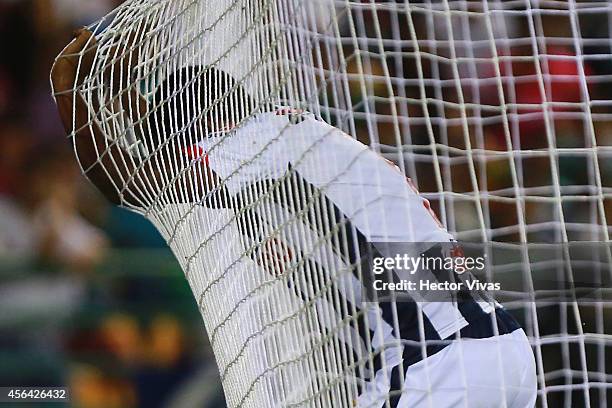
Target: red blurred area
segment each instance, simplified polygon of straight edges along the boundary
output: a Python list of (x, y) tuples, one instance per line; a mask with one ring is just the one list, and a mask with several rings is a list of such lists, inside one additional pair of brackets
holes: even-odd
[[(592, 87), (587, 80), (592, 74), (592, 69), (581, 61), (570, 48), (561, 46), (548, 46), (545, 53), (535, 55), (531, 47), (513, 48), (509, 54), (500, 53), (498, 68), (503, 90), (503, 100), (499, 94), (499, 87), (496, 83), (484, 86), (481, 91), (484, 103), (495, 106), (505, 103), (508, 107), (508, 111), (514, 115), (510, 122), (517, 121), (522, 149), (546, 145), (546, 117), (548, 117), (549, 126), (553, 127), (556, 120), (554, 114), (560, 112), (582, 111), (584, 109), (574, 104), (588, 100)], [(492, 132), (501, 146), (505, 146), (505, 130), (500, 122)], [(488, 73), (484, 73), (484, 77), (495, 78), (496, 74), (492, 67)]]

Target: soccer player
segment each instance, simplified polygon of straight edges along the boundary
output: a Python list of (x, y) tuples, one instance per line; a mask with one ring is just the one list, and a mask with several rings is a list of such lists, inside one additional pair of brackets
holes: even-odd
[[(107, 139), (103, 130), (109, 127), (96, 116), (100, 101), (86, 101), (72, 90), (81, 86), (93, 68), (96, 41), (89, 31), (83, 29), (59, 57), (52, 72), (54, 92), (66, 131), (75, 129), (74, 146), (86, 174), (111, 202), (144, 208), (182, 203), (234, 210), (245, 244), (259, 249), (250, 253), (253, 261), (272, 274), (295, 273), (289, 280), (300, 297), (323, 310), (350, 316), (352, 332), (341, 340), (353, 351), (356, 364), (353, 375), (359, 391), (355, 407), (532, 407), (536, 400), (535, 360), (524, 332), (508, 313), (480, 293), (462, 292), (456, 302), (428, 302), (424, 292), (418, 301), (400, 301), (391, 294), (371, 290), (376, 277), (371, 267), (374, 258), (393, 257), (398, 247), (413, 256), (443, 256), (444, 243), (454, 242), (430, 208), (397, 167), (352, 138), (309, 113), (287, 107), (260, 110), (244, 90), (220, 70), (195, 66), (182, 68), (167, 74), (150, 101), (143, 98), (136, 89), (111, 94), (120, 88), (121, 75), (108, 75), (109, 101), (122, 101), (132, 131), (124, 137), (131, 140)], [(344, 311), (300, 284), (300, 272), (319, 271), (327, 277), (332, 269), (351, 271), (338, 276), (334, 284), (348, 306)], [(461, 281), (466, 278), (456, 271), (424, 268), (416, 275), (438, 281)], [(378, 277), (389, 284), (410, 276), (396, 268)], [(230, 115), (210, 96), (223, 94), (235, 106)], [(371, 358), (361, 362), (363, 347)], [(317, 243), (327, 236), (327, 246)], [(334, 330), (323, 320), (324, 330)], [(168, 176), (163, 170), (173, 169)]]

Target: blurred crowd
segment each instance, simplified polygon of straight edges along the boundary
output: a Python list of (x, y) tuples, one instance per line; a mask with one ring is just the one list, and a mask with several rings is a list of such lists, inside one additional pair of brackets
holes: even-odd
[[(474, 11), (481, 11), (485, 3), (499, 12), (476, 13), (469, 18), (456, 12), (449, 20), (443, 13), (415, 12), (410, 16), (419, 46), (417, 53), (413, 35), (407, 25), (397, 20), (396, 13), (382, 10), (375, 13), (380, 27), (371, 23), (372, 13), (355, 14), (357, 36), (403, 39), (402, 49), (386, 43), (386, 61), (379, 57), (381, 44), (361, 44), (359, 58), (350, 45), (344, 51), (347, 69), (352, 74), (365, 74), (366, 81), (355, 79), (349, 83), (353, 117), (357, 118), (357, 136), (363, 142), (395, 147), (400, 139), (405, 148), (401, 155), (389, 153), (388, 158), (397, 161), (403, 156), (406, 171), (424, 193), (435, 193), (428, 196), (435, 210), (441, 212), (440, 199), (446, 200), (444, 220), (450, 231), (473, 231), (462, 238), (478, 239), (482, 229), (473, 199), (478, 192), (490, 240), (515, 242), (520, 240), (518, 227), (524, 221), (529, 241), (558, 241), (564, 228), (570, 240), (598, 240), (603, 238), (604, 220), (597, 206), (597, 183), (608, 189), (612, 186), (612, 166), (603, 150), (612, 144), (612, 68), (609, 14), (579, 11), (574, 24), (564, 2), (525, 11), (528, 2), (513, 2), (514, 12), (500, 13), (498, 9), (508, 2), (485, 2), (455, 2), (451, 8), (474, 6)], [(418, 2), (411, 2), (415, 10), (444, 9), (444, 2)], [(389, 119), (372, 124), (364, 114), (391, 117), (396, 111), (404, 121), (396, 124)], [(612, 201), (605, 197), (603, 205), (607, 223), (612, 217)], [(561, 205), (538, 198), (563, 196)], [(516, 204), (517, 188), (523, 200), (521, 217)], [(400, 84), (386, 81), (387, 75), (408, 80)], [(346, 20), (340, 29), (350, 36), (350, 25)], [(435, 194), (441, 190), (455, 195)], [(440, 181), (435, 178), (436, 170), (440, 172)]]
[(109, 207), (83, 179), (73, 156), (50, 93), (49, 74), (54, 58), (70, 40), (74, 28), (91, 22), (108, 12), (120, 2), (114, 1), (43, 0), (19, 2), (0, 1), (0, 34), (4, 40), (0, 44), (1, 52), (0, 67), (0, 206), (7, 215), (0, 220), (3, 232), (0, 242), (0, 254), (20, 255), (35, 254), (45, 259), (71, 267), (86, 269), (99, 261), (109, 246), (139, 246), (160, 247), (164, 243), (149, 229), (141, 235), (125, 235), (112, 225), (139, 221), (138, 217), (132, 217)]
[[(70, 40), (73, 29), (98, 19), (121, 2), (116, 0), (52, 0), (14, 1), (0, 0), (0, 188), (0, 386), (70, 386), (74, 407), (92, 408), (181, 406), (182, 394), (190, 393), (189, 381), (204, 375), (208, 387), (200, 387), (188, 400), (202, 401), (199, 406), (224, 406), (216, 403), (221, 396), (216, 377), (208, 381), (209, 369), (216, 375), (216, 369), (208, 356), (200, 317), (182, 273), (158, 234), (141, 216), (108, 205), (81, 175), (50, 94), (49, 74), (54, 58)], [(155, 265), (140, 262), (151, 258), (156, 259)], [(140, 268), (141, 276), (132, 276)]]

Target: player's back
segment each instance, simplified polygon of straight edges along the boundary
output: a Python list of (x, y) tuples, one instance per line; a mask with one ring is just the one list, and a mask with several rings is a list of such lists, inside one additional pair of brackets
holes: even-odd
[(300, 120), (295, 120), (291, 116), (270, 112), (257, 115), (241, 127), (227, 134), (207, 139), (200, 144), (208, 154), (210, 166), (224, 181), (226, 187), (231, 194), (237, 194), (256, 181), (265, 180), (278, 180), (285, 176), (290, 168), (328, 197), (370, 242), (447, 242), (453, 238), (439, 224), (429, 209), (428, 202), (418, 195), (398, 168), (361, 143), (308, 113), (296, 113)]

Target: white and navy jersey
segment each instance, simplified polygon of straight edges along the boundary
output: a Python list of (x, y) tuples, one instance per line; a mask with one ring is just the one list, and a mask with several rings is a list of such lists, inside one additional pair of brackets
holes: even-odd
[(211, 137), (199, 143), (207, 154), (210, 167), (223, 179), (230, 194), (236, 194), (255, 182), (262, 180), (276, 180), (282, 178), (290, 167), (315, 188), (322, 189), (324, 193), (365, 237), (369, 242), (446, 242), (453, 239), (433, 216), (426, 201), (416, 193), (400, 170), (364, 145), (337, 129), (307, 113), (301, 113), (301, 121), (295, 124), (291, 123), (289, 115), (280, 115), (276, 113), (264, 113), (258, 115), (234, 132), (217, 137)]
[[(440, 251), (439, 243), (453, 242), (453, 237), (442, 226), (429, 206), (397, 167), (348, 135), (307, 113), (270, 112), (259, 114), (239, 128), (201, 141), (199, 146), (206, 156), (206, 164), (220, 178), (236, 212), (243, 220), (242, 232), (251, 245), (263, 242), (272, 235), (279, 241), (291, 260), (315, 271), (352, 271), (337, 278), (336, 289), (343, 297), (344, 310), (338, 310), (338, 305), (304, 291), (298, 293), (306, 301), (313, 301), (327, 330), (333, 333), (335, 320), (329, 316), (337, 315), (343, 318), (353, 310), (354, 323), (348, 333), (341, 333), (344, 342), (350, 345), (357, 361), (362, 355), (374, 355), (373, 360), (356, 375), (361, 380), (360, 405), (377, 405), (379, 396), (402, 388), (399, 371), (442, 349), (457, 336), (476, 338), (493, 337), (496, 326), (499, 334), (513, 332), (519, 325), (501, 308), (495, 313), (496, 325), (492, 322), (492, 305), (476, 295), (461, 302), (398, 302), (367, 299), (368, 291), (364, 289), (372, 278), (371, 261), (373, 256), (385, 256), (385, 243), (415, 243), (413, 256)], [(439, 279), (438, 271), (428, 271), (433, 279)], [(403, 280), (402, 271), (396, 271), (396, 277)], [(425, 340), (425, 351), (421, 346)]]

